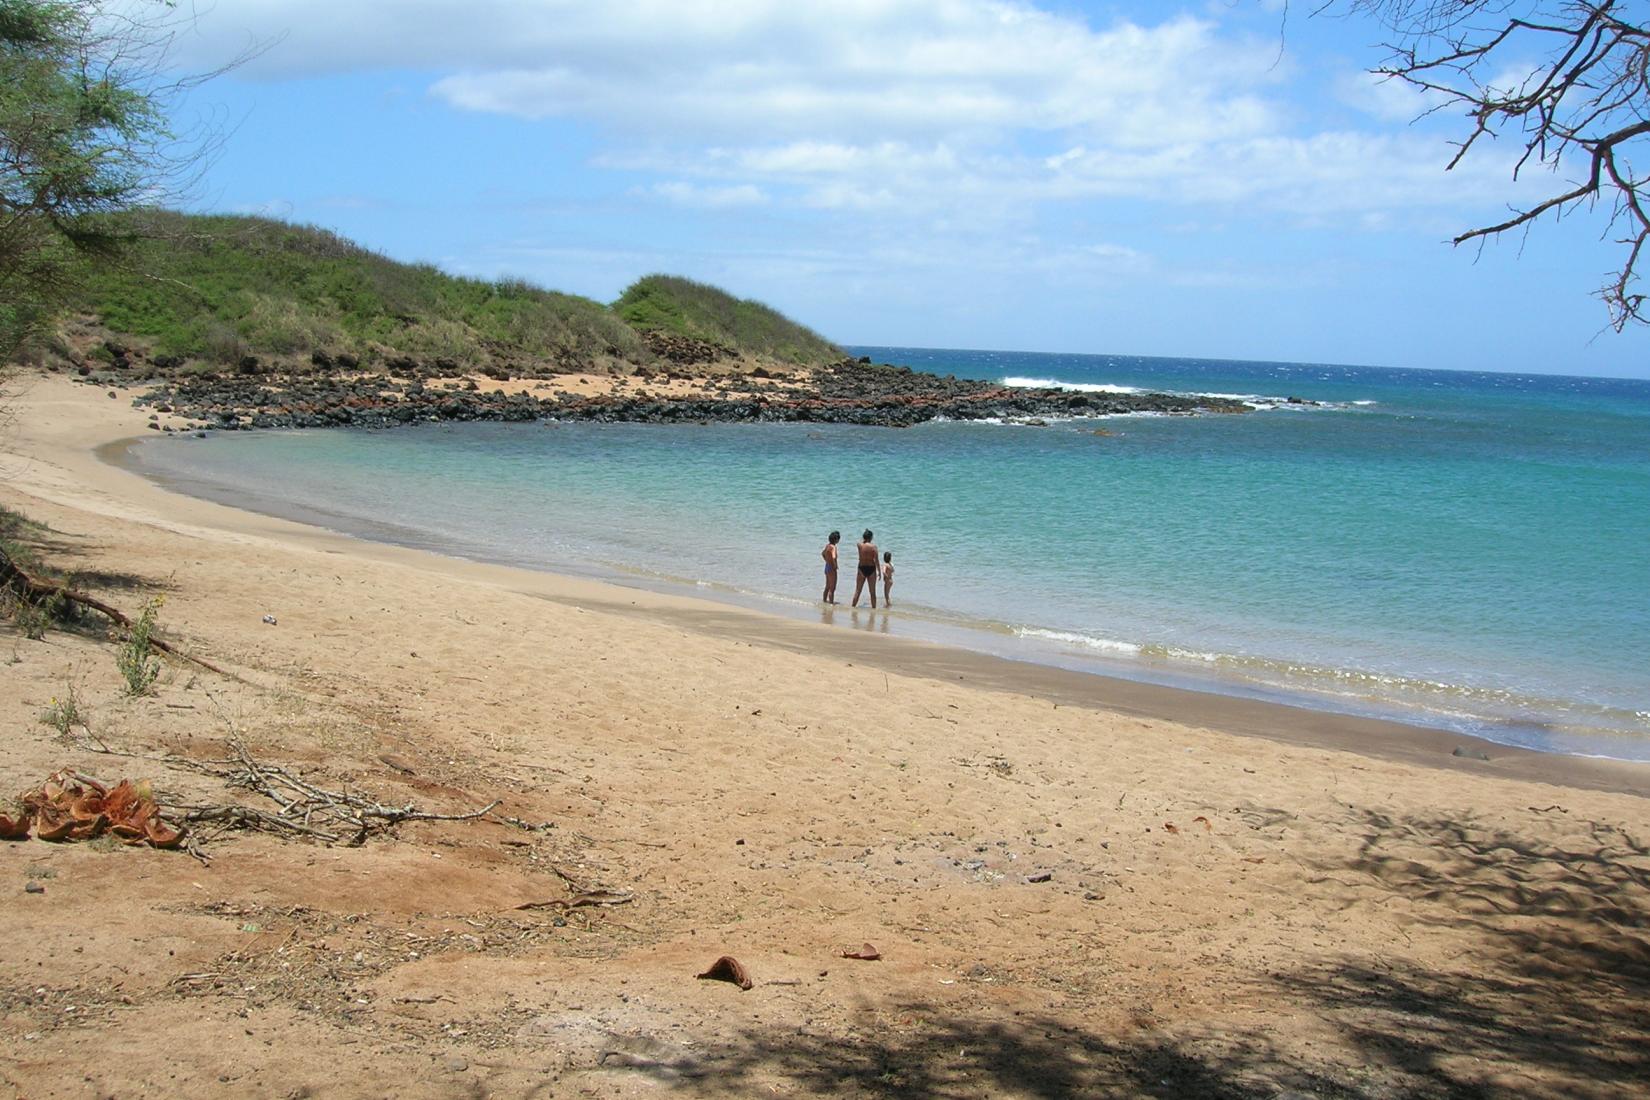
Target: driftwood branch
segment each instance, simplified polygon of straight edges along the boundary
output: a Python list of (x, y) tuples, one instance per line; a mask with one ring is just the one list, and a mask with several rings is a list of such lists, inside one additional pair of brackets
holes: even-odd
[[(56, 598), (73, 605), (94, 611), (106, 617), (130, 634), (134, 626), (133, 620), (118, 609), (102, 601), (64, 586), (30, 577), (0, 547), (0, 590), (9, 589), (14, 591), (18, 598), (37, 604)], [(166, 641), (150, 636), (147, 644), (154, 650), (220, 675), (231, 676), (228, 672), (205, 660), (185, 653)]]
[(411, 821), (468, 821), (490, 816), (501, 802), (495, 800), (477, 809), (452, 814), (425, 811), (412, 804), (390, 805), (349, 790), (334, 791), (321, 787), (279, 765), (258, 761), (236, 737), (228, 741), (232, 755), (219, 773), (229, 785), (259, 794), (275, 804), (274, 811), (232, 803), (181, 807), (181, 820), (193, 824), (215, 824), (227, 829), (245, 829), (327, 844), (361, 845), (371, 836), (385, 833), (398, 824)]

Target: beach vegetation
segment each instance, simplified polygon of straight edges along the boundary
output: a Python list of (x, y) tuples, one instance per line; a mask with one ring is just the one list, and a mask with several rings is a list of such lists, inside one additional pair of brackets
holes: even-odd
[(47, 526), (15, 510), (0, 504), (0, 552), (5, 554), (7, 560), (13, 562), (21, 569), (39, 564), (37, 558), (27, 541), (40, 538), (49, 532)]
[(49, 705), (41, 712), (40, 721), (54, 729), (60, 737), (67, 737), (74, 726), (86, 724), (85, 714), (81, 709), (77, 691), (73, 683), (69, 682), (65, 686), (63, 694), (52, 698)]
[(70, 303), (95, 325), (155, 357), (179, 360), (183, 369), (233, 368), (249, 356), (306, 369), (344, 363), (373, 367), (409, 360), (471, 371), (492, 365), (530, 375), (653, 362), (644, 334), (661, 329), (711, 342), (735, 353), (806, 365), (835, 361), (843, 352), (816, 333), (764, 305), (688, 279), (657, 274), (638, 281), (611, 307), (588, 298), (544, 289), (518, 277), (490, 280), (450, 275), (428, 264), (399, 263), (323, 228), (252, 216), (192, 215), (157, 208), (126, 212), (115, 220), (129, 228), (128, 263), (87, 266)]
[(153, 655), (150, 640), (164, 597), (156, 597), (145, 604), (137, 620), (132, 623), (126, 640), (117, 652), (117, 666), (122, 676), (127, 694), (133, 696), (144, 696), (151, 691), (160, 671), (160, 659)]
[(43, 640), (53, 624), (66, 620), (70, 614), (68, 601), (60, 593), (55, 592), (38, 601), (7, 591), (6, 596), (9, 616), (25, 637), (31, 640)]
[(73, 578), (64, 576), (45, 562), (38, 550), (51, 544), (53, 533), (49, 527), (14, 510), (0, 506), (0, 618), (9, 619), (27, 639), (42, 640), (53, 626), (72, 626), (80, 620), (82, 608), (67, 594), (73, 586)]
[(494, 281), (449, 275), (430, 265), (397, 263), (325, 229), (251, 216), (192, 215), (155, 209), (131, 212), (123, 220), (134, 226), (131, 264), (89, 269), (73, 304), (108, 330), (142, 341), (155, 354), (231, 365), (248, 355), (327, 361), (345, 355), (365, 364), (409, 357), (421, 360), (448, 360), (466, 369), (502, 361), (577, 369), (610, 360), (644, 361), (648, 356), (639, 334), (597, 301), (535, 287), (519, 278)]
[(110, 217), (140, 202), (153, 202), (186, 192), (205, 151), (199, 138), (181, 138), (168, 127), (168, 110), (176, 95), (213, 74), (181, 78), (163, 74), (166, 51), (176, 26), (171, 5), (156, 5), (150, 10), (96, 0), (0, 0), (0, 297), (0, 361), (9, 361), (22, 347), (40, 339), (91, 260), (106, 265), (121, 253), (130, 227)]
[(842, 359), (842, 350), (819, 335), (761, 302), (738, 298), (716, 287), (678, 276), (652, 274), (635, 281), (613, 305), (614, 312), (628, 324), (641, 331), (663, 330), (798, 364), (821, 364)]
[(25, 637), (31, 640), (43, 640), (54, 619), (67, 615), (62, 599), (35, 600), (30, 598), (26, 585), (19, 582), (19, 571), (39, 568), (39, 558), (25, 539), (38, 536), (46, 528), (13, 510), (0, 506), (0, 616), (10, 620)]
[(214, 143), (211, 135), (175, 135), (168, 122), (179, 94), (246, 58), (207, 74), (178, 77), (166, 66), (167, 45), (192, 15), (166, 4), (117, 6), (112, 0), (0, 0), (0, 362), (103, 364), (140, 376), (192, 362), (234, 367), (256, 358), (286, 367), (391, 364), (403, 358), (466, 370), (489, 366), (531, 374), (654, 362), (643, 335), (657, 328), (690, 334), (744, 354), (804, 363), (841, 357), (829, 342), (769, 308), (686, 279), (653, 275), (635, 284), (616, 307), (531, 285), (522, 279), (480, 279), (446, 274), (429, 264), (398, 263), (327, 230), (256, 217), (187, 215), (164, 207), (186, 200)]

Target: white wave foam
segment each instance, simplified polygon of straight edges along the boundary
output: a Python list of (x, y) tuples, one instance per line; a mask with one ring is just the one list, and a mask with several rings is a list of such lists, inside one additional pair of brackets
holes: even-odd
[(1171, 645), (1155, 646), (1152, 650), (1153, 654), (1174, 660), (1212, 664), (1220, 663), (1229, 659), (1227, 655), (1197, 650), (1193, 650)]
[(1141, 647), (1137, 644), (1118, 641), (1078, 633), (1023, 627), (1019, 627), (1014, 630), (1016, 636), (1024, 638), (1034, 638), (1057, 642), (1062, 644), (1124, 656), (1134, 657), (1140, 655)]
[[(1119, 394), (1124, 395), (1154, 392), (1143, 388), (1112, 384), (1066, 382), (1058, 379), (1018, 376), (1007, 376), (1000, 381), (1002, 385), (1019, 388), (1040, 389), (1052, 389), (1071, 392)], [(1320, 402), (1314, 405), (1291, 403), (1287, 397), (1256, 394), (1191, 391), (1162, 391), (1176, 396), (1240, 401), (1258, 410), (1284, 409), (1297, 410), (1317, 407), (1336, 408), (1340, 406), (1330, 402)]]
[(1125, 394), (1135, 394), (1147, 392), (1141, 388), (1109, 384), (1071, 383), (1054, 379), (1011, 376), (1002, 379), (1002, 385), (1020, 388), (1043, 389), (1055, 389), (1076, 392)]

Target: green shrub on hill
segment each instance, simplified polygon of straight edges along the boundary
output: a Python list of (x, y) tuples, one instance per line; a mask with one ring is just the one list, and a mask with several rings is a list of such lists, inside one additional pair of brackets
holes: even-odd
[(87, 260), (71, 304), (119, 339), (139, 344), (158, 356), (172, 356), (213, 366), (233, 365), (250, 355), (274, 363), (328, 363), (346, 354), (367, 365), (407, 357), (427, 364), (447, 359), (460, 368), (504, 367), (524, 373), (654, 361), (642, 334), (655, 330), (684, 334), (751, 356), (812, 365), (840, 358), (840, 349), (768, 307), (680, 277), (653, 275), (637, 281), (612, 308), (586, 298), (545, 290), (516, 279), (492, 281), (447, 275), (429, 264), (400, 264), (323, 229), (249, 216), (193, 215), (149, 208), (112, 217), (108, 229), (126, 243), (117, 257)]
[(735, 297), (715, 287), (677, 276), (653, 274), (634, 282), (613, 305), (614, 312), (627, 323), (642, 331), (664, 330), (791, 362), (814, 364), (841, 359), (843, 352), (824, 338), (759, 302)]
[(500, 360), (575, 367), (605, 360), (643, 361), (648, 357), (638, 334), (597, 301), (536, 288), (514, 279), (499, 282), (450, 276), (427, 264), (402, 265), (324, 230), (255, 217), (199, 216), (152, 210), (130, 215), (135, 239), (121, 262), (92, 265), (76, 304), (113, 331), (153, 342), (156, 353), (230, 362), (245, 354), (298, 357), (317, 351), (354, 354), (366, 361), (381, 357), (449, 358), (467, 366)]

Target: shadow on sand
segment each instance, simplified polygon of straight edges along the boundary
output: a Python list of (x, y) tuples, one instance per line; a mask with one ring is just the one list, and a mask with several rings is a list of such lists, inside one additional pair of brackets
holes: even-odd
[[(1409, 899), (1415, 926), (1447, 924), (1473, 932), (1474, 946), (1446, 970), (1426, 970), (1402, 960), (1317, 960), (1281, 982), (1286, 997), (1329, 1014), (1365, 1062), (1446, 1096), (1533, 1095), (1587, 1097), (1650, 1096), (1650, 850), (1621, 828), (1585, 821), (1560, 824), (1561, 839), (1536, 841), (1459, 820), (1413, 820), (1366, 813), (1366, 842), (1349, 869), (1368, 876), (1390, 895)], [(1556, 805), (1537, 812), (1565, 815)]]
[[(689, 1094), (759, 1093), (769, 1086), (827, 1096), (970, 1097), (990, 1096), (1305, 1097), (1630, 1097), (1650, 1095), (1650, 851), (1619, 828), (1583, 822), (1557, 824), (1554, 839), (1538, 842), (1457, 820), (1396, 818), (1370, 812), (1349, 822), (1365, 838), (1357, 856), (1315, 869), (1358, 884), (1364, 901), (1395, 910), (1394, 949), (1386, 956), (1319, 955), (1256, 977), (1253, 993), (1269, 1024), (1234, 1027), (1218, 1018), (1186, 1021), (1175, 1036), (1152, 1030), (1099, 1034), (1064, 1019), (1028, 1015), (987, 1021), (958, 1017), (955, 1010), (911, 1002), (892, 1011), (917, 1023), (896, 1032), (866, 1016), (845, 1035), (756, 1028), (690, 1056), (633, 1059), (605, 1068), (642, 1074)], [(1470, 946), (1446, 969), (1428, 969), (1406, 956), (1405, 937), (1417, 942), (1444, 926), (1470, 934)]]

